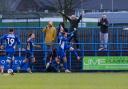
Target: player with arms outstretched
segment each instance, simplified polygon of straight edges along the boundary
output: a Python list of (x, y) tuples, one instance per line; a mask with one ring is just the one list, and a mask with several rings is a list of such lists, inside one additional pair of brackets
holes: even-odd
[(3, 35), (0, 39), (0, 45), (1, 43), (0, 48), (3, 49), (4, 49), (3, 42), (4, 40), (6, 43), (6, 47), (5, 47), (7, 59), (6, 62), (8, 63), (9, 67), (10, 68), (7, 70), (12, 70), (11, 74), (15, 74), (13, 72), (12, 65), (13, 67), (14, 56), (16, 45), (20, 45), (20, 41), (16, 35), (14, 33), (14, 29), (10, 29), (8, 34)]
[(59, 48), (58, 55), (60, 59), (63, 59), (64, 63), (65, 72), (70, 72), (68, 68), (67, 62), (66, 51), (70, 50), (76, 57), (78, 61), (79, 59), (80, 61), (80, 58), (75, 50), (70, 44), (70, 40), (74, 34), (74, 32), (77, 30), (74, 30), (74, 31), (70, 33), (64, 32), (62, 31), (61, 33), (64, 35), (60, 35), (59, 38), (59, 46), (60, 44)]
[(31, 68), (32, 68), (32, 64), (35, 63), (35, 60), (33, 48), (36, 47), (40, 48), (40, 45), (36, 45), (34, 44), (35, 34), (34, 33), (30, 33), (28, 36), (26, 48), (25, 60), (24, 58), (23, 62), (20, 67), (21, 69), (24, 65), (24, 64), (28, 63), (28, 67), (27, 71), (30, 73), (32, 73)]

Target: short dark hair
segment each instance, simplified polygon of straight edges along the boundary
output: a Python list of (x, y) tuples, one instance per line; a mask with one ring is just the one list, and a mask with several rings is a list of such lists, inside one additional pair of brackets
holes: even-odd
[(65, 27), (65, 26), (64, 22), (60, 22), (60, 27), (61, 25), (64, 29)]
[(14, 32), (14, 29), (10, 28), (12, 29), (9, 29), (9, 32)]
[(32, 37), (30, 36), (34, 33), (30, 33), (29, 32), (28, 37)]

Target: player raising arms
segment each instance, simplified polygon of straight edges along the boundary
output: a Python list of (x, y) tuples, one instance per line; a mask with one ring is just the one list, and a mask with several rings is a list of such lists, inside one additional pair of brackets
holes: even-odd
[(60, 47), (59, 45), (58, 55), (60, 59), (63, 59), (64, 63), (65, 72), (70, 72), (68, 68), (67, 62), (66, 51), (70, 50), (76, 57), (78, 61), (79, 59), (80, 61), (80, 58), (75, 50), (70, 44), (70, 42), (69, 42), (72, 37), (74, 34), (74, 32), (77, 30), (75, 30), (69, 34), (66, 32), (61, 31), (62, 34), (59, 36), (59, 41)]
[(16, 44), (20, 45), (20, 41), (16, 35), (14, 33), (14, 29), (10, 29), (8, 34), (3, 35), (0, 39), (0, 48), (3, 49), (4, 49), (3, 42), (5, 39), (6, 43), (6, 49), (5, 47), (7, 59), (6, 62), (8, 63), (9, 67), (8, 71), (11, 70), (12, 70), (11, 74), (14, 74), (13, 71), (12, 67), (14, 59), (14, 56)]
[(22, 68), (24, 65), (24, 64), (28, 63), (28, 67), (27, 71), (30, 73), (32, 73), (31, 68), (32, 68), (32, 64), (35, 63), (35, 60), (33, 48), (36, 47), (40, 48), (40, 45), (36, 45), (34, 44), (35, 34), (34, 33), (30, 33), (28, 36), (26, 48), (26, 52), (25, 59), (24, 58), (23, 62), (20, 67)]

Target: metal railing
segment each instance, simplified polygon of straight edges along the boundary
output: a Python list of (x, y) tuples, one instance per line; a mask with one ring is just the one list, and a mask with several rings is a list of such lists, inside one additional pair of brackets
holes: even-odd
[[(78, 54), (82, 57), (91, 56), (128, 56), (128, 31), (126, 30), (122, 30), (124, 29), (119, 27), (115, 27), (113, 28), (109, 28), (109, 36), (108, 49), (105, 51), (101, 51), (97, 50), (99, 49), (100, 42), (99, 37), (99, 28), (83, 28), (78, 30), (78, 37), (79, 43), (73, 43), (72, 45), (75, 49), (75, 45), (78, 44), (79, 44), (79, 49), (81, 50), (77, 50)], [(2, 34), (7, 34), (9, 28), (14, 28), (15, 30), (16, 35), (18, 35), (21, 41), (21, 48), (25, 48), (26, 44), (27, 36), (28, 33), (33, 32), (37, 35), (36, 36), (35, 43), (41, 45), (41, 49), (35, 49), (35, 56), (39, 59), (40, 59), (39, 63), (41, 63), (42, 61), (43, 69), (45, 68), (44, 66), (46, 62), (46, 60), (43, 60), (45, 53), (46, 52), (51, 50), (44, 50), (45, 46), (44, 40), (44, 36), (45, 36), (43, 32), (41, 32), (42, 27), (0, 27), (0, 36), (4, 35)], [(73, 59), (75, 59), (70, 51), (69, 51), (67, 56), (69, 60), (70, 69), (75, 70), (81, 70), (82, 61), (79, 63), (78, 62)], [(24, 56), (24, 52), (25, 51), (21, 50), (21, 56)], [(56, 48), (58, 47), (58, 43), (53, 43)], [(34, 68), (35, 70), (41, 65), (37, 65)], [(80, 64), (78, 65), (80, 66), (76, 65), (76, 64)], [(37, 54), (41, 53), (40, 54), (40, 55)], [(18, 49), (17, 50), (18, 52)]]

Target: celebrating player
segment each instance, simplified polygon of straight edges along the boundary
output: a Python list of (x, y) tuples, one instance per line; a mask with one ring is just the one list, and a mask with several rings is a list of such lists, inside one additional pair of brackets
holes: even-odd
[(66, 72), (70, 72), (68, 68), (67, 62), (66, 51), (69, 50), (74, 54), (75, 54), (75, 55), (79, 61), (80, 59), (80, 58), (75, 50), (70, 44), (70, 42), (69, 42), (72, 37), (74, 34), (75, 30), (69, 34), (66, 32), (61, 31), (63, 35), (60, 35), (59, 38), (60, 42), (59, 43), (60, 45), (58, 54), (61, 60), (62, 58), (64, 62), (65, 73)]
[(14, 74), (12, 68), (13, 63), (14, 59), (14, 56), (16, 44), (20, 45), (18, 44), (20, 44), (20, 40), (18, 38), (14, 33), (14, 30), (12, 29), (10, 29), (8, 34), (3, 35), (0, 40), (1, 43), (0, 48), (3, 49), (4, 49), (3, 42), (5, 39), (6, 43), (6, 49), (5, 47), (7, 59), (6, 61), (9, 65), (9, 69), (7, 70), (12, 70), (11, 74)]
[(31, 69), (32, 67), (32, 63), (36, 62), (35, 61), (34, 52), (33, 51), (33, 47), (39, 47), (40, 49), (40, 45), (36, 45), (34, 44), (35, 34), (34, 33), (30, 33), (28, 36), (26, 48), (26, 53), (25, 58), (23, 62), (20, 67), (22, 68), (24, 65), (24, 64), (28, 63), (28, 67), (27, 71), (30, 73), (32, 73)]

